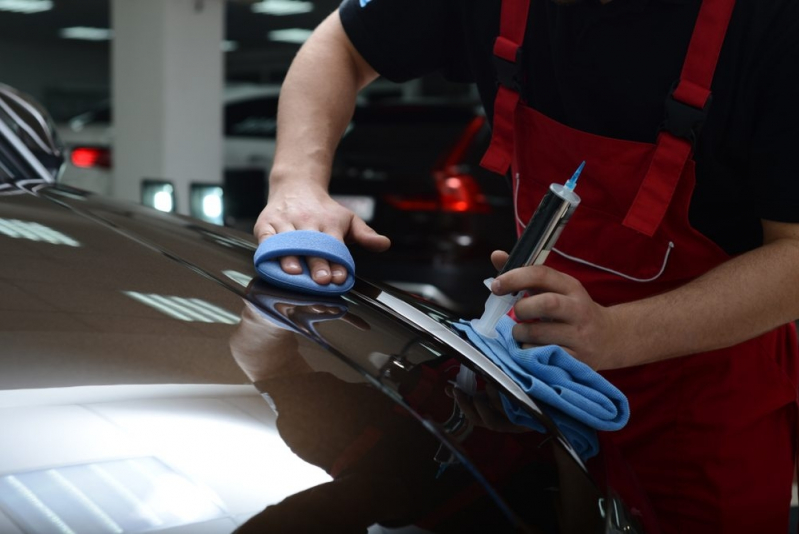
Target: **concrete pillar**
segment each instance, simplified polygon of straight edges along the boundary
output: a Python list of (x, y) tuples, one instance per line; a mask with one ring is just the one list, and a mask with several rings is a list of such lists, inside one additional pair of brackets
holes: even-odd
[(145, 178), (170, 180), (175, 186), (178, 213), (189, 214), (189, 186), (191, 182), (222, 183), (222, 104), (224, 79), (222, 43), (224, 22), (224, 0), (112, 0), (112, 25), (114, 32), (112, 48), (112, 84), (114, 139), (114, 182), (110, 191), (114, 197), (140, 202), (140, 181)]

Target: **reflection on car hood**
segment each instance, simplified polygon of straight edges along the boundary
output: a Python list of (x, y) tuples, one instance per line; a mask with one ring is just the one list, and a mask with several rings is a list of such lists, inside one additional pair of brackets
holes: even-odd
[(507, 434), (474, 427), (461, 417), (446, 389), (462, 363), (477, 371), (481, 379), (536, 414), (539, 409), (478, 352), (447, 325), (457, 317), (388, 288), (359, 280), (352, 292), (334, 299), (312, 299), (276, 290), (254, 278), (252, 237), (197, 222), (99, 198), (67, 187), (46, 186), (31, 194), (0, 195), (0, 292), (0, 424), (7, 439), (0, 441), (0, 532), (146, 531), (201, 532), (258, 531), (346, 532), (403, 527), (409, 532), (545, 531), (590, 533), (603, 529), (602, 508), (609, 495), (595, 485), (569, 445), (544, 417), (548, 433)]

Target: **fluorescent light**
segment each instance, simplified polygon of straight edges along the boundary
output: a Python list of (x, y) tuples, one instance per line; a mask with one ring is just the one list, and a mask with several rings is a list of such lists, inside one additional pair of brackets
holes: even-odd
[(222, 187), (214, 184), (191, 184), (190, 189), (190, 212), (191, 216), (214, 224), (220, 225), (224, 225), (224, 203), (223, 205), (224, 192)]
[(0, 477), (0, 507), (27, 532), (54, 532), (63, 533), (100, 532), (117, 533), (159, 530), (226, 517), (226, 513), (219, 505), (219, 497), (210, 490), (173, 469), (155, 457), (142, 457), (76, 465), (64, 466), (9, 475)]
[(219, 218), (222, 214), (222, 195), (221, 188), (215, 191), (210, 192), (203, 197), (202, 206), (203, 213), (210, 218)]
[(85, 27), (77, 26), (79, 27), (74, 27), (64, 28), (59, 31), (59, 35), (63, 38), (70, 39), (97, 41), (101, 41), (110, 40), (113, 35), (113, 30), (107, 28)]
[(141, 188), (141, 201), (143, 205), (151, 207), (163, 212), (172, 213), (175, 208), (175, 190), (173, 184), (167, 181), (151, 180), (147, 179), (142, 181)]
[(234, 41), (226, 40), (221, 42), (221, 48), (223, 52), (231, 52), (237, 50), (239, 46), (238, 42)]
[(268, 38), (273, 41), (277, 41), (291, 43), (302, 44), (310, 37), (312, 30), (308, 29), (294, 28), (289, 29), (275, 30), (268, 32)]
[(0, 11), (7, 11), (28, 14), (47, 11), (53, 8), (53, 0), (0, 0)]
[(29, 222), (13, 219), (4, 219), (0, 218), (0, 234), (12, 238), (25, 239), (38, 242), (43, 242), (58, 245), (64, 245), (76, 247), (81, 246), (78, 242), (66, 235), (51, 228), (35, 222)]
[(166, 296), (155, 294), (147, 294), (131, 291), (123, 291), (126, 295), (172, 318), (188, 322), (197, 322), (231, 324), (236, 324), (240, 323), (240, 317), (222, 308), (200, 299), (194, 298), (186, 298), (174, 296)]
[(260, 2), (252, 4), (251, 8), (252, 12), (256, 13), (280, 16), (285, 15), (301, 14), (313, 11), (314, 7), (313, 3), (309, 1), (295, 0), (263, 0)]
[(173, 203), (172, 193), (167, 191), (159, 191), (154, 194), (153, 201), (153, 206), (158, 210), (164, 212), (172, 212), (174, 207), (174, 201)]

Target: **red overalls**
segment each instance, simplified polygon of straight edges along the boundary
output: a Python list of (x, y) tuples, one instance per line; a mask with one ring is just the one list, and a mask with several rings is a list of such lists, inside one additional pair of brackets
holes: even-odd
[[(640, 299), (679, 287), (730, 258), (724, 251), (689, 225), (688, 209), (695, 181), (690, 114), (701, 114), (709, 98), (712, 78), (735, 0), (704, 0), (680, 77), (667, 107), (672, 127), (660, 133), (655, 145), (607, 138), (578, 131), (558, 123), (520, 102), (513, 72), (526, 29), (530, 0), (502, 0), (501, 27), (494, 49), (500, 86), (496, 101), (492, 142), (482, 165), (502, 174), (512, 167), (519, 224), (528, 221), (550, 184), (564, 182), (583, 159), (587, 163), (576, 190), (583, 200), (546, 264), (579, 279), (596, 302), (605, 306)], [(797, 407), (797, 340), (794, 325), (787, 325), (735, 347), (602, 373), (629, 397), (632, 418), (623, 430), (602, 436), (617, 444), (625, 460), (631, 465), (652, 503), (663, 531), (671, 533), (786, 533), (796, 443)]]

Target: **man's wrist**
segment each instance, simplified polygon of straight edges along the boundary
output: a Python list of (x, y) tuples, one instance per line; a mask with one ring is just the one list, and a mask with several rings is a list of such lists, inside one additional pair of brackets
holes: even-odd
[(310, 191), (317, 190), (321, 192), (326, 192), (329, 181), (329, 171), (315, 166), (282, 166), (275, 165), (272, 169), (269, 176), (269, 185), (270, 195), (280, 191), (304, 191), (306, 195)]
[(643, 325), (646, 314), (640, 309), (639, 302), (634, 302), (615, 305), (607, 308), (610, 325), (608, 329), (611, 333), (612, 339), (609, 344), (610, 350), (608, 356), (611, 369), (631, 367), (654, 361), (657, 357), (651, 344), (652, 336), (646, 333), (647, 327)]

